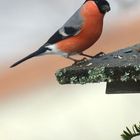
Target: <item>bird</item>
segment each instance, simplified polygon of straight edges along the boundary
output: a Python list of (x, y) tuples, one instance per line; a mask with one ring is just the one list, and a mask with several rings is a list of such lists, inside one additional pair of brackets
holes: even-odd
[(105, 14), (111, 10), (109, 2), (106, 0), (86, 0), (74, 14), (68, 19), (64, 25), (57, 30), (47, 41), (47, 42), (40, 47), (35, 51), (29, 55), (10, 66), (10, 68), (14, 67), (23, 62), (31, 58), (38, 56), (53, 54), (62, 56), (69, 59), (74, 61), (74, 63), (78, 62), (78, 60), (71, 57), (74, 55), (79, 55), (92, 58), (93, 57), (82, 52), (84, 51), (93, 45), (100, 37), (102, 33), (103, 27), (103, 22)]

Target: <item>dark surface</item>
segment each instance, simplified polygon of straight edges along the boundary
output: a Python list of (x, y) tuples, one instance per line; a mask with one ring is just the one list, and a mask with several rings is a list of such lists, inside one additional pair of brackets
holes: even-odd
[[(140, 87), (139, 89), (140, 83), (140, 45), (135, 45), (135, 46), (127, 48), (111, 53), (105, 55), (98, 58), (94, 58), (86, 61), (82, 61), (81, 63), (59, 70), (56, 74), (56, 76), (60, 84), (83, 84), (88, 83), (103, 82), (107, 82), (107, 93), (114, 93), (125, 92), (123, 93), (132, 92), (140, 92)], [(119, 85), (124, 85), (122, 86), (117, 86)]]
[(140, 81), (134, 82), (135, 81), (120, 82), (121, 81), (117, 82), (107, 83), (106, 93), (108, 94), (117, 93), (115, 94), (124, 93), (139, 93), (140, 91)]

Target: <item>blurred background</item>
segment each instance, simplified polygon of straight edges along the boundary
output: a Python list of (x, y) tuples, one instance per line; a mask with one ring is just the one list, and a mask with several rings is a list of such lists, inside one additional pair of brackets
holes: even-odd
[[(67, 140), (94, 140), (92, 139), (100, 140), (104, 139), (113, 140), (111, 139), (117, 140), (121, 139), (120, 135), (124, 128), (140, 121), (139, 104), (140, 98), (138, 94), (132, 95), (105, 95), (106, 83), (80, 85), (59, 85), (56, 80), (55, 73), (58, 69), (71, 65), (72, 62), (61, 57), (57, 56), (45, 56), (32, 59), (12, 69), (9, 68), (10, 65), (29, 54), (44, 44), (51, 35), (77, 10), (84, 1), (82, 0), (58, 0), (60, 1), (52, 0), (10, 0), (0, 0), (0, 52), (0, 133), (0, 139), (5, 140)], [(92, 47), (86, 51), (88, 54), (93, 55), (101, 51), (108, 53), (118, 49), (128, 47), (135, 44), (140, 43), (140, 0), (108, 0), (111, 6), (111, 11), (105, 17), (103, 34), (97, 43)]]

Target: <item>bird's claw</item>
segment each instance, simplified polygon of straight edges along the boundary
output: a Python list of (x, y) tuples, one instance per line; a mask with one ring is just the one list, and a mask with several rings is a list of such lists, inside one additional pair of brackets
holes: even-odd
[(106, 54), (103, 52), (101, 52), (92, 57), (93, 58), (98, 58), (104, 56)]
[(75, 65), (80, 65), (85, 63), (88, 59), (84, 57), (83, 59), (79, 60), (74, 60), (76, 61), (72, 64)]

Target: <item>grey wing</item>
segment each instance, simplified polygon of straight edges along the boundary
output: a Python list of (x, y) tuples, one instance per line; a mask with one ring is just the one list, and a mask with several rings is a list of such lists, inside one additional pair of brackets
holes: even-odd
[(63, 34), (63, 32), (65, 36), (74, 35), (78, 34), (80, 31), (83, 23), (83, 19), (81, 15), (81, 9), (82, 8), (78, 9), (74, 15), (62, 26), (63, 27), (59, 29), (59, 32)]
[(82, 25), (83, 25), (83, 19), (81, 15), (81, 9), (82, 8), (78, 9), (68, 21), (58, 30), (54, 33), (54, 35), (43, 45), (48, 44), (53, 44), (58, 42), (67, 38), (78, 34), (79, 33), (80, 33)]

